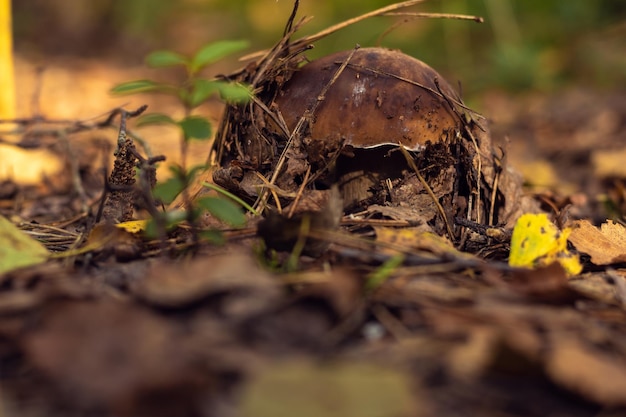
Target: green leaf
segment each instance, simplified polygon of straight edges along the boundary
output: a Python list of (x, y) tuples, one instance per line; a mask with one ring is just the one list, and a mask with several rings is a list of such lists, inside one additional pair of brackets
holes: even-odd
[(200, 232), (199, 235), (202, 238), (213, 244), (218, 245), (223, 245), (226, 241), (222, 232), (218, 230), (206, 230)]
[(145, 236), (149, 238), (154, 239), (158, 237), (159, 233), (157, 223), (155, 219), (151, 218), (146, 225), (146, 227), (144, 231)]
[(178, 123), (169, 116), (165, 114), (157, 113), (150, 113), (142, 116), (137, 120), (137, 126), (153, 125), (160, 124), (168, 124), (175, 125)]
[(249, 101), (253, 94), (252, 90), (250, 86), (239, 83), (233, 82), (227, 82), (217, 81), (217, 85), (220, 95), (223, 100), (227, 102), (238, 103), (244, 103)]
[(145, 60), (147, 65), (153, 68), (176, 66), (177, 65), (182, 65), (186, 66), (189, 62), (188, 58), (180, 54), (170, 51), (164, 50), (162, 51), (156, 51), (151, 53), (147, 56)]
[(154, 197), (160, 200), (165, 204), (171, 203), (179, 193), (183, 190), (184, 186), (184, 182), (180, 178), (176, 177), (171, 177), (165, 181), (160, 183), (156, 185), (153, 191)]
[(226, 40), (209, 44), (200, 49), (192, 59), (190, 67), (190, 71), (193, 75), (204, 67), (221, 59), (227, 56), (242, 50), (249, 46), (249, 42), (244, 40)]
[(145, 80), (138, 80), (122, 83), (115, 86), (110, 90), (111, 93), (116, 94), (134, 94), (141, 93), (154, 92), (171, 93), (176, 90), (173, 86), (166, 84), (160, 83), (150, 80), (143, 79)]
[(28, 235), (3, 216), (0, 216), (0, 274), (2, 274), (16, 269), (42, 263), (46, 261), (50, 255), (47, 249), (39, 242)]
[(222, 221), (235, 227), (241, 227), (245, 225), (246, 221), (245, 215), (242, 213), (241, 208), (231, 201), (222, 198), (214, 197), (205, 197), (197, 200), (197, 205), (202, 208), (207, 210), (212, 215), (221, 221)]
[[(163, 217), (162, 219), (165, 223), (166, 230), (171, 230), (183, 221), (185, 220), (187, 215), (185, 211), (179, 210), (168, 212), (161, 214)], [(160, 237), (156, 219), (152, 218), (147, 222), (144, 234), (149, 238), (156, 238)]]
[(178, 122), (178, 123), (183, 130), (186, 139), (207, 139), (211, 137), (212, 131), (210, 122), (204, 117), (198, 116), (189, 116)]
[(190, 98), (190, 103), (192, 107), (196, 107), (206, 100), (212, 95), (219, 92), (221, 100), (231, 103), (244, 103), (249, 101), (253, 93), (251, 87), (240, 83), (218, 80), (197, 79), (193, 86)]
[(214, 80), (198, 79), (194, 84), (190, 97), (190, 103), (192, 107), (196, 107), (206, 100), (213, 94), (219, 92), (219, 88), (218, 83), (220, 82)]
[(365, 286), (367, 290), (371, 291), (376, 289), (382, 285), (391, 276), (404, 261), (405, 257), (403, 254), (399, 254), (392, 257), (387, 260), (379, 267), (374, 271), (368, 275)]
[(181, 166), (176, 164), (172, 164), (168, 166), (168, 170), (172, 173), (172, 176), (179, 178), (184, 178), (185, 175), (183, 171)]
[(232, 200), (237, 204), (241, 206), (257, 217), (260, 213), (247, 203), (240, 198), (221, 187), (214, 184), (213, 183), (203, 182), (202, 185), (207, 188), (211, 189), (228, 198)]
[(188, 89), (186, 88), (180, 88), (177, 93), (178, 98), (180, 102), (181, 102), (186, 106), (192, 108), (196, 107), (191, 104), (191, 100), (190, 99), (192, 92), (188, 91)]

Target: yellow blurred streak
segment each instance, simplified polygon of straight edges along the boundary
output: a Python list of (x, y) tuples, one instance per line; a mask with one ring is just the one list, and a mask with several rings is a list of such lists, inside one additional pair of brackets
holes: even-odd
[(15, 91), (13, 62), (12, 43), (11, 1), (12, 0), (0, 0), (0, 118), (5, 119), (13, 119), (15, 116)]
[[(16, 105), (14, 67), (12, 37), (11, 0), (0, 0), (0, 119), (14, 119), (16, 114)], [(47, 162), (37, 163), (43, 157), (38, 154), (30, 152), (5, 144), (0, 144), (0, 180), (10, 178), (20, 182), (36, 183), (40, 180), (41, 172), (48, 168)], [(2, 127), (10, 129), (14, 125), (6, 124)], [(30, 167), (27, 171), (22, 167)]]

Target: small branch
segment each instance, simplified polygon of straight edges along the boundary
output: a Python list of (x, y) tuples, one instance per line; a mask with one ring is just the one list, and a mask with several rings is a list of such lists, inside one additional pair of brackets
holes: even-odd
[(438, 18), (449, 19), (470, 20), (479, 23), (483, 23), (484, 19), (479, 16), (473, 16), (458, 14), (436, 13), (425, 13), (403, 12), (391, 12), (383, 14), (386, 16), (401, 16), (406, 18), (395, 23), (381, 34), (378, 38), (376, 44), (380, 44), (385, 37), (404, 24), (419, 18)]
[(389, 12), (382, 15), (385, 16), (400, 16), (414, 18), (440, 18), (445, 19), (468, 20), (473, 21), (477, 23), (484, 23), (484, 19), (480, 16), (476, 16), (460, 14), (438, 13), (428, 13), (406, 12)]
[[(136, 110), (131, 112), (127, 112), (122, 108), (116, 108), (107, 113), (107, 117), (102, 121), (94, 123), (88, 123), (84, 121), (77, 120), (57, 119), (47, 119), (46, 117), (38, 116), (27, 118), (4, 119), (0, 119), (0, 124), (16, 124), (25, 127), (41, 124), (58, 125), (70, 125), (64, 129), (66, 135), (77, 133), (89, 130), (95, 130), (113, 126), (113, 120), (124, 111), (128, 117), (135, 117), (141, 114), (147, 109), (147, 105), (143, 105)], [(49, 130), (42, 130), (35, 133), (39, 134), (45, 134), (56, 135), (59, 129), (51, 129)]]
[(332, 26), (312, 35), (301, 38), (295, 41), (292, 45), (313, 43), (331, 34), (354, 24), (375, 16), (380, 16), (393, 11), (406, 8), (423, 2), (427, 0), (410, 0), (402, 2), (396, 3), (390, 5), (364, 14)]

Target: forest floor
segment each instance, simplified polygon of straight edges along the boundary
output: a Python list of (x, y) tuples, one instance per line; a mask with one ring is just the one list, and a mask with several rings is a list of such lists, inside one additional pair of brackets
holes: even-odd
[[(484, 254), (507, 253), (509, 241), (494, 241), (466, 265), (433, 250), (428, 263), (406, 262), (391, 267), (383, 249), (355, 250), (336, 240), (321, 257), (299, 256), (296, 267), (289, 263), (289, 253), (267, 255), (252, 223), (248, 235), (229, 231), (222, 246), (200, 243), (193, 252), (179, 249), (193, 245), (179, 235), (171, 236), (177, 250), (163, 251), (159, 242), (149, 242), (135, 234), (85, 240), (92, 249), (0, 274), (0, 417), (29, 416), (403, 416), (562, 417), (620, 416), (626, 414), (626, 262), (626, 232), (597, 247), (617, 252), (611, 261), (595, 262), (594, 254), (581, 254), (584, 272), (568, 277), (559, 265), (512, 271), (498, 267), (507, 262)], [(22, 61), (20, 107), (24, 115), (44, 117), (25, 124), (18, 140), (27, 145), (26, 161), (13, 160), (12, 175), (0, 184), (0, 213), (56, 255), (75, 249), (96, 213), (104, 187), (103, 165), (111, 166), (116, 129), (86, 129), (79, 133), (59, 133), (85, 119), (104, 114), (123, 103), (129, 110), (147, 102), (155, 111), (176, 112), (173, 104), (152, 98), (113, 99), (106, 94), (112, 85), (137, 77), (137, 73), (85, 64), (48, 69), (38, 87), (34, 69)], [(486, 92), (480, 100), (481, 112), (490, 120), (493, 140), (507, 150), (508, 164), (525, 176), (526, 190), (555, 219), (564, 224), (582, 218), (598, 226), (611, 219), (621, 222), (626, 212), (626, 97), (623, 93), (572, 89), (553, 94)], [(175, 131), (153, 127), (139, 132), (155, 151), (176, 162), (179, 150)], [(29, 156), (44, 149), (44, 182)], [(197, 144), (191, 163), (203, 162), (209, 154), (207, 144)], [(218, 120), (219, 105), (201, 109)], [(353, 231), (347, 217), (341, 229), (347, 234)]]

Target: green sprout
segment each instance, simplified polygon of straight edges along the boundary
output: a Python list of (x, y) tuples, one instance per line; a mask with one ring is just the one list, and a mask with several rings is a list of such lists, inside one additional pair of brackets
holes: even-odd
[[(190, 223), (197, 239), (197, 221), (203, 212), (207, 211), (216, 218), (234, 227), (241, 227), (247, 222), (241, 208), (241, 201), (218, 190), (219, 194), (228, 198), (211, 196), (202, 198), (192, 202), (187, 192), (187, 187), (198, 173), (206, 169), (205, 164), (187, 168), (186, 164), (189, 142), (193, 140), (205, 141), (210, 139), (213, 133), (212, 124), (205, 116), (194, 114), (194, 110), (207, 100), (216, 95), (225, 103), (244, 103), (249, 101), (253, 94), (250, 86), (225, 79), (214, 78), (208, 79), (201, 74), (206, 67), (228, 56), (248, 47), (248, 42), (240, 40), (227, 40), (212, 43), (203, 47), (192, 56), (187, 56), (171, 51), (156, 51), (146, 56), (145, 63), (152, 68), (164, 68), (182, 66), (186, 72), (186, 78), (179, 84), (171, 84), (148, 79), (136, 80), (119, 84), (112, 88), (111, 93), (122, 95), (146, 93), (157, 94), (164, 94), (176, 97), (184, 109), (184, 115), (180, 120), (163, 113), (148, 113), (138, 119), (137, 126), (156, 125), (170, 125), (180, 128), (181, 166), (173, 165), (169, 167), (172, 175), (169, 179), (156, 185), (153, 190), (153, 197), (165, 204), (172, 202), (178, 195), (182, 194), (186, 209), (182, 211), (160, 213), (149, 221), (145, 232), (151, 237), (163, 236), (166, 231), (185, 221)], [(217, 231), (206, 231), (198, 234), (213, 242), (223, 242), (221, 234)]]

